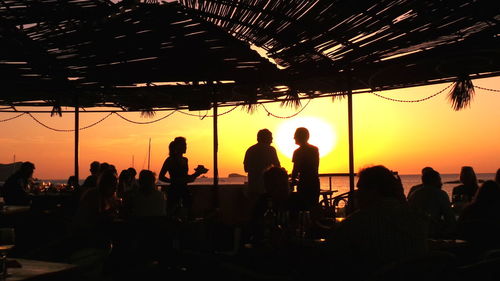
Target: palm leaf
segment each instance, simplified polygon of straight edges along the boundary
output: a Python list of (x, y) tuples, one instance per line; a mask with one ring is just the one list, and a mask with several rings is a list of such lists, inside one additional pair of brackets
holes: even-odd
[(59, 115), (57, 116), (62, 117), (62, 109), (60, 105), (54, 105), (51, 111), (51, 115), (50, 115), (51, 117), (55, 115)]
[(452, 89), (449, 94), (449, 98), (452, 104), (453, 109), (457, 111), (462, 109), (468, 106), (470, 107), (471, 102), (475, 93), (474, 90), (474, 86), (470, 78), (466, 75), (459, 78), (454, 84)]
[(350, 92), (346, 90), (342, 90), (344, 91), (341, 91), (333, 93), (332, 98), (332, 102), (339, 101), (347, 97), (349, 93)]
[(154, 117), (156, 112), (151, 108), (147, 109), (145, 109), (141, 110), (141, 117), (146, 118), (152, 118)]
[(301, 102), (299, 97), (299, 93), (295, 90), (294, 89), (290, 89), (287, 93), (285, 99), (281, 101), (281, 106), (286, 107), (291, 107), (296, 109), (300, 107), (301, 106)]
[(252, 114), (257, 110), (258, 104), (256, 103), (247, 102), (249, 103), (245, 103), (242, 107), (242, 109), (243, 109), (248, 113)]

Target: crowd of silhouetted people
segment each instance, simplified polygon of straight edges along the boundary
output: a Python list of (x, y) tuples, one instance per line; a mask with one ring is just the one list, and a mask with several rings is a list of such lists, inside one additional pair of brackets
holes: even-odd
[[(272, 237), (270, 223), (282, 230), (287, 227), (303, 227), (307, 216), (309, 238), (314, 238), (311, 232), (325, 239), (321, 248), (311, 252), (300, 252), (300, 262), (296, 260), (297, 278), (320, 278), (323, 267), (334, 264), (344, 269), (337, 273), (339, 280), (389, 280), (387, 274), (393, 274), (405, 264), (407, 273), (414, 269), (407, 264), (434, 265), (445, 260), (450, 264), (462, 253), (451, 250), (445, 256), (432, 254), (435, 246), (429, 241), (454, 241), (453, 246), (463, 239), (471, 250), (462, 258), (473, 261), (500, 247), (500, 168), (495, 178), (479, 182), (472, 167), (464, 166), (460, 172), (460, 184), (453, 188), (451, 199), (442, 188), (443, 182), (440, 173), (431, 167), (422, 168), (421, 183), (412, 187), (407, 194), (397, 173), (381, 165), (367, 167), (359, 171), (355, 192), (348, 194), (347, 215), (341, 222), (329, 220), (340, 214), (331, 213), (335, 206), (320, 205), (319, 164), (319, 149), (308, 143), (309, 131), (305, 128), (297, 128), (294, 137), (298, 147), (292, 156), (293, 168), (290, 175), (281, 165), (272, 143), (272, 133), (265, 128), (257, 133), (257, 143), (246, 151), (243, 163), (249, 181), (244, 191), (246, 203), (240, 208), (248, 208), (249, 218), (241, 227), (243, 232), (236, 248), (268, 247), (277, 253), (288, 254), (290, 249), (286, 247), (288, 240), (305, 238), (304, 230), (295, 231), (288, 236)], [(84, 255), (93, 261), (93, 269), (101, 273), (112, 251), (124, 265), (125, 256), (140, 253), (146, 258), (154, 253), (155, 258), (165, 257), (169, 262), (177, 258), (172, 255), (178, 250), (179, 225), (194, 220), (190, 213), (192, 201), (189, 184), (208, 170), (200, 164), (191, 175), (185, 155), (187, 148), (186, 139), (178, 136), (169, 145), (169, 156), (165, 159), (158, 178), (151, 170), (141, 170), (138, 175), (134, 168), (123, 169), (120, 174), (114, 165), (95, 161), (90, 164), (90, 174), (81, 186), (71, 177), (67, 184), (74, 186), (73, 199), (74, 209), (67, 226), (67, 233), (57, 246), (49, 248), (53, 255), (57, 253), (71, 261)], [(30, 196), (27, 188), (35, 168), (34, 163), (24, 162), (17, 171), (7, 180), (1, 189), (6, 205), (30, 205)], [(445, 280), (445, 271), (440, 271), (438, 280)], [(157, 179), (169, 184), (160, 188)]]

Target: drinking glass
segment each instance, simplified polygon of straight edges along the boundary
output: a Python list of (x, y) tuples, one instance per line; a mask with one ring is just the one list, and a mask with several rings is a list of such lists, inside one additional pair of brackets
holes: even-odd
[(343, 202), (339, 202), (338, 205), (335, 206), (335, 218), (336, 222), (342, 222), (346, 217), (346, 206), (345, 202), (341, 201)]
[(8, 276), (7, 269), (7, 255), (8, 251), (12, 249), (15, 245), (15, 232), (14, 228), (0, 228), (0, 280), (4, 280)]

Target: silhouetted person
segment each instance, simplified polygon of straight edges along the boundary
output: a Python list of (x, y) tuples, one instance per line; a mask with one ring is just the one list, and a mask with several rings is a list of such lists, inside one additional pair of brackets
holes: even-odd
[(81, 246), (88, 247), (106, 247), (109, 240), (109, 236), (108, 228), (113, 219), (117, 217), (117, 213), (119, 205), (116, 199), (115, 194), (117, 186), (117, 179), (112, 170), (106, 170), (101, 173), (98, 179), (97, 186), (89, 189), (83, 194), (76, 213), (71, 225), (71, 234), (77, 239)]
[[(188, 159), (182, 155), (186, 153), (187, 148), (186, 139), (183, 137), (176, 137), (173, 142), (170, 143), (169, 148), (169, 157), (164, 162), (159, 175), (159, 179), (170, 184), (169, 188), (167, 190), (167, 214), (172, 215), (178, 208), (183, 207), (187, 208), (189, 210), (191, 206), (191, 196), (188, 187), (188, 183), (192, 182), (199, 176), (209, 171), (201, 165), (196, 168), (193, 174), (188, 174), (189, 169), (188, 164)], [(169, 175), (169, 179), (165, 176), (168, 171)]]
[(5, 204), (10, 205), (29, 205), (31, 202), (29, 195), (29, 184), (32, 177), (35, 169), (35, 165), (30, 162), (23, 162), (18, 170), (8, 178), (5, 182), (3, 186), (3, 195)]
[(482, 184), (472, 202), (464, 208), (462, 213), (459, 218), (458, 223), (458, 234), (459, 238), (464, 239), (470, 242), (481, 249), (487, 249), (500, 248), (500, 187), (494, 180), (488, 180)]
[(98, 174), (98, 179), (99, 177), (102, 173), (103, 173), (108, 170), (112, 170), (111, 165), (109, 163), (105, 162), (101, 163), (100, 164)]
[(80, 203), (69, 229), (70, 236), (68, 240), (67, 250), (74, 256), (83, 256), (90, 267), (80, 274), (93, 275), (89, 280), (101, 280), (92, 274), (100, 274), (103, 266), (112, 247), (113, 231), (113, 220), (118, 217), (118, 211), (119, 205), (115, 195), (117, 184), (116, 175), (110, 168), (101, 172), (98, 179), (96, 187), (89, 188), (82, 196)]
[(288, 178), (288, 173), (284, 168), (278, 167), (271, 167), (264, 171), (262, 177), (263, 177), (265, 192), (260, 195), (256, 202), (255, 207), (253, 210), (248, 232), (250, 239), (257, 243), (262, 242), (265, 226), (264, 216), (267, 210), (271, 209), (278, 219), (284, 224), (286, 219), (289, 222), (291, 207), (290, 194), (290, 190)]
[(500, 169), (498, 169), (495, 176), (495, 181), (498, 182), (496, 183), (500, 185)]
[(118, 178), (117, 195), (118, 197), (122, 198), (126, 195), (125, 194), (131, 191), (133, 187), (131, 186), (130, 185), (131, 180), (130, 179), (131, 175), (129, 171), (127, 170), (122, 170)]
[(309, 132), (305, 127), (300, 127), (296, 129), (294, 136), (295, 142), (299, 147), (294, 151), (292, 160), (293, 162), (293, 168), (291, 176), (292, 185), (297, 185), (297, 199), (303, 210), (311, 210), (318, 204), (320, 189), (320, 185), (318, 173), (319, 163), (319, 151), (317, 147), (308, 143), (309, 137)]
[(452, 209), (448, 194), (441, 189), (442, 185), (440, 174), (436, 170), (431, 170), (425, 172), (422, 176), (423, 185), (408, 196), (408, 205), (414, 210), (424, 215), (428, 219), (429, 227), (429, 235), (434, 238), (446, 238), (453, 234), (455, 227), (455, 215)]
[(257, 134), (257, 143), (248, 148), (245, 154), (243, 163), (245, 172), (248, 172), (248, 187), (246, 193), (249, 202), (251, 210), (259, 196), (265, 193), (263, 177), (263, 172), (270, 167), (280, 167), (280, 163), (275, 148), (271, 146), (273, 138), (272, 133), (267, 129), (262, 129)]
[[(414, 191), (420, 188), (425, 184), (421, 183), (411, 187), (409, 192), (408, 193), (407, 198), (409, 198)], [(428, 172), (433, 171), (435, 170), (431, 167), (425, 167), (421, 170), (421, 174), (422, 182), (424, 175)]]
[(137, 174), (137, 171), (132, 167), (131, 167), (126, 170), (129, 172), (130, 176), (129, 178), (130, 182), (130, 186), (132, 186), (132, 190), (136, 189), (139, 186), (136, 178)]
[(162, 216), (166, 215), (166, 206), (164, 194), (156, 189), (156, 181), (154, 173), (148, 170), (142, 170), (139, 175), (139, 188), (130, 192), (125, 194), (124, 203), (124, 209), (127, 217), (134, 218), (158, 216)]
[(473, 198), (476, 193), (478, 188), (478, 184), (476, 175), (472, 167), (468, 166), (462, 166), (460, 174), (460, 180), (462, 184), (453, 188), (452, 195), (452, 202), (455, 204), (459, 204), (463, 205), (470, 202)]
[[(389, 263), (423, 255), (427, 253), (427, 240), (426, 225), (424, 219), (409, 208), (404, 199), (404, 191), (400, 180), (390, 170), (383, 166), (372, 166), (359, 171), (359, 178), (357, 184), (357, 197), (359, 209), (348, 216), (334, 231), (325, 248), (329, 251), (327, 260), (329, 264), (336, 264), (342, 271), (346, 273), (350, 280), (364, 280), (376, 271)], [(325, 260), (325, 255), (320, 259)]]
[(91, 173), (85, 180), (82, 186), (83, 187), (88, 188), (97, 186), (97, 178), (99, 171), (100, 167), (100, 163), (97, 161), (93, 161), (90, 165), (90, 173)]
[(69, 177), (67, 181), (67, 186), (69, 187), (73, 187), (74, 189), (78, 188), (78, 182), (76, 178), (77, 177), (73, 175)]

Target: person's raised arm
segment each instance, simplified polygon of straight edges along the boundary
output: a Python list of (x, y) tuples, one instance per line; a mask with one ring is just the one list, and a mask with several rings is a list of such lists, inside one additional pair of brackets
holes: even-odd
[[(208, 170), (203, 165), (199, 165), (195, 168), (195, 172), (193, 174), (189, 175), (187, 175), (187, 183), (194, 182), (195, 179), (199, 176), (207, 172)], [(186, 166), (187, 164), (187, 158), (186, 160)]]

